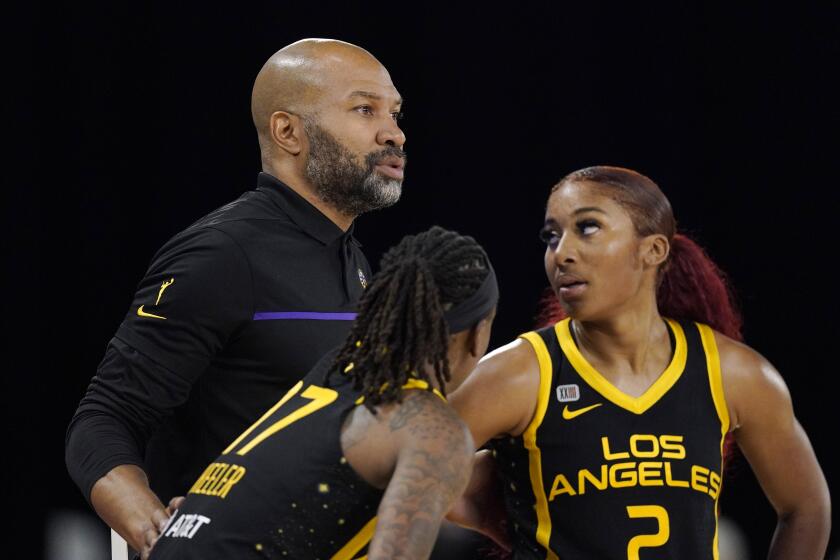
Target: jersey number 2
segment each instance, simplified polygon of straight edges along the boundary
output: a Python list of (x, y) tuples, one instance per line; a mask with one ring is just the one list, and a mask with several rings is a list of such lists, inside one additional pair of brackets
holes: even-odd
[(639, 560), (639, 550), (642, 548), (662, 546), (669, 540), (670, 532), (669, 517), (667, 511), (663, 507), (655, 505), (646, 505), (642, 506), (627, 506), (627, 513), (630, 518), (653, 518), (657, 520), (658, 526), (658, 531), (654, 534), (637, 535), (630, 539), (627, 548), (627, 556), (628, 560)]
[[(310, 385), (299, 395), (303, 398), (310, 399), (310, 402), (280, 418), (263, 430), (235, 452), (238, 455), (243, 456), (264, 440), (284, 428), (308, 415), (313, 413), (336, 400), (338, 393), (334, 390), (314, 385)], [(253, 432), (270, 418), (275, 412), (300, 391), (303, 386), (303, 381), (299, 381), (292, 389), (254, 424), (237, 438), (233, 443), (224, 450), (223, 454), (229, 453), (241, 443)]]

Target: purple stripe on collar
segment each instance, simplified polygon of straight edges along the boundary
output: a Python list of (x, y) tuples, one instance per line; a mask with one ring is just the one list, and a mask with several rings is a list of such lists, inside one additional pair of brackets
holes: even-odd
[(327, 320), (350, 321), (355, 320), (357, 313), (321, 312), (258, 312), (254, 314), (253, 320), (257, 321), (262, 320), (297, 320), (301, 319), (308, 320)]

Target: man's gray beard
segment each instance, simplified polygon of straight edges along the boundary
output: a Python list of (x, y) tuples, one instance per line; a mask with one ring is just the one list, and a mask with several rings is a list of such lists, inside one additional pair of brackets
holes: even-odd
[(370, 154), (365, 158), (364, 165), (358, 165), (353, 154), (338, 141), (332, 134), (309, 119), (304, 119), (304, 128), (309, 140), (310, 150), (304, 171), (305, 176), (315, 188), (320, 199), (334, 207), (343, 214), (357, 216), (363, 213), (393, 205), (400, 199), (403, 181), (383, 176), (374, 169), (377, 162), (387, 155), (394, 155), (405, 158), (404, 152), (398, 148), (390, 146), (381, 151)]

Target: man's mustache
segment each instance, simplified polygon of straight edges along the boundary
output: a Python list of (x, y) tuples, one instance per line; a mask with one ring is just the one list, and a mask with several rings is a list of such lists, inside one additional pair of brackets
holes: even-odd
[(403, 165), (407, 165), (407, 153), (402, 149), (395, 146), (388, 146), (381, 150), (367, 155), (366, 162), (371, 169), (380, 162), (387, 157), (397, 157), (403, 160)]

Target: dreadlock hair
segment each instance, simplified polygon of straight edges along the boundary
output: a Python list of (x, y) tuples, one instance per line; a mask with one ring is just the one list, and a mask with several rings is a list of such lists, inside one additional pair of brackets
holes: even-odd
[(443, 313), (476, 292), (489, 273), (489, 262), (483, 248), (472, 238), (435, 226), (425, 232), (405, 237), (382, 257), (379, 272), (374, 277), (360, 301), (358, 315), (347, 338), (326, 377), (326, 383), (338, 367), (353, 379), (355, 389), (362, 391), (365, 406), (373, 412), (376, 405), (402, 400), (402, 385), (412, 378), (431, 382), (426, 371), (430, 364), (441, 391), (450, 377), (448, 358), (449, 329)]
[[(742, 320), (727, 276), (698, 244), (684, 234), (676, 233), (676, 222), (668, 199), (651, 179), (633, 170), (618, 167), (594, 166), (575, 171), (562, 179), (552, 189), (552, 193), (568, 182), (584, 182), (594, 183), (628, 212), (638, 235), (662, 234), (668, 238), (670, 246), (669, 258), (659, 267), (656, 298), (660, 313), (670, 318), (701, 322), (736, 340), (742, 341)], [(548, 289), (543, 296), (537, 322), (540, 328), (565, 319), (566, 314), (553, 290)], [(724, 455), (728, 460), (736, 449), (730, 433), (726, 437)]]

